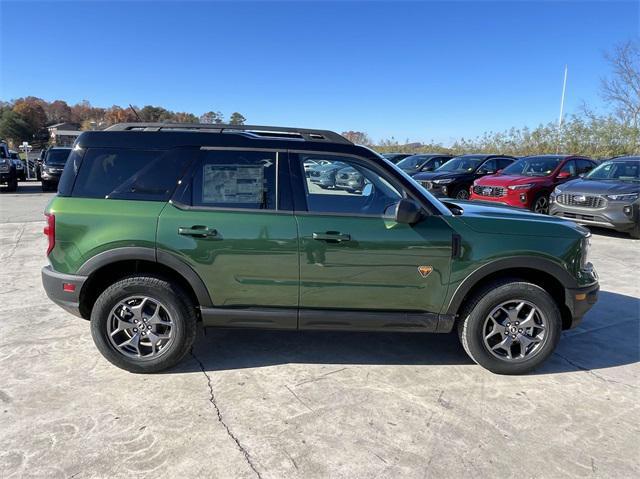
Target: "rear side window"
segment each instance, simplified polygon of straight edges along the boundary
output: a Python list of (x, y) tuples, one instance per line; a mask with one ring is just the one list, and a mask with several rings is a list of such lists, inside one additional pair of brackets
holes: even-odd
[(72, 150), (67, 159), (58, 185), (58, 196), (71, 196), (73, 185), (81, 163), (84, 152), (84, 150), (78, 148)]
[(278, 156), (276, 152), (258, 151), (222, 150), (218, 151), (206, 151), (202, 159), (195, 169), (192, 185), (192, 206), (198, 206), (220, 208), (231, 208), (271, 210), (276, 209)]
[(193, 154), (187, 150), (148, 150), (93, 148), (89, 148), (85, 154), (75, 182), (72, 197), (119, 199), (157, 201), (167, 201), (171, 195)]

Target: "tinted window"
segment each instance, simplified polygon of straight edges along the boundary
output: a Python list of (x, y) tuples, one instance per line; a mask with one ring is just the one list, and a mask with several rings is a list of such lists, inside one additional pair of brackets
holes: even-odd
[[(323, 213), (350, 213), (356, 215), (383, 215), (388, 207), (395, 204), (403, 195), (388, 181), (361, 161), (350, 158), (335, 157), (329, 164), (314, 170), (305, 179), (305, 188), (308, 211)], [(316, 160), (315, 155), (301, 155), (301, 160), (304, 167), (308, 164)]]
[(86, 151), (79, 169), (72, 196), (77, 197), (164, 201), (168, 200), (191, 157), (192, 153), (186, 150), (144, 150), (122, 149), (91, 148)]
[(84, 152), (82, 149), (73, 149), (69, 155), (62, 173), (58, 186), (58, 196), (71, 196), (74, 182), (81, 163)]
[(513, 163), (513, 160), (506, 158), (500, 158), (497, 160), (498, 164), (498, 169), (501, 170), (507, 167)]
[(485, 172), (495, 172), (497, 169), (497, 164), (495, 159), (492, 159), (488, 160), (484, 163), (482, 165), (479, 169)]
[(277, 154), (273, 152), (247, 151), (207, 151), (197, 167), (192, 180), (192, 205), (199, 206), (256, 209), (276, 209), (276, 173), (278, 165)]
[(576, 160), (577, 164), (577, 171), (578, 175), (587, 173), (593, 169), (595, 165), (591, 162), (587, 160)]
[(568, 160), (562, 167), (560, 171), (560, 173), (568, 173), (572, 176), (576, 176), (576, 165), (574, 160)]
[(53, 165), (60, 166), (65, 164), (68, 157), (72, 149), (49, 149), (44, 162), (48, 165)]

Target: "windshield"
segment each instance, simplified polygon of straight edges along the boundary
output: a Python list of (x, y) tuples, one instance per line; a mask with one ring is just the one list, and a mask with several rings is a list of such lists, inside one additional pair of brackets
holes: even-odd
[(614, 161), (601, 164), (586, 175), (585, 178), (589, 180), (606, 180), (629, 181), (640, 182), (640, 162), (622, 161)]
[(557, 167), (560, 162), (562, 161), (563, 157), (527, 157), (519, 160), (509, 166), (502, 171), (502, 175), (516, 175), (534, 177), (541, 177), (550, 175)]
[(453, 172), (472, 172), (476, 170), (485, 159), (485, 157), (455, 157), (450, 160), (443, 165), (436, 169), (435, 171), (440, 172), (444, 171)]
[(425, 162), (427, 158), (420, 156), (410, 156), (397, 163), (400, 168), (407, 169), (416, 169)]
[(71, 151), (70, 149), (53, 149), (48, 151), (47, 156), (45, 162), (50, 165), (54, 165), (61, 166), (65, 165), (67, 159)]

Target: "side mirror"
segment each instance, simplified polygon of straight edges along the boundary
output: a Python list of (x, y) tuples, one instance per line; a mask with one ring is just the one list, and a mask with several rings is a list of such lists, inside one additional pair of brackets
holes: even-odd
[(563, 171), (564, 172), (559, 172), (557, 176), (557, 179), (567, 179), (571, 177), (571, 175), (569, 172)]
[(403, 223), (411, 225), (415, 224), (420, 221), (422, 217), (422, 213), (420, 208), (414, 201), (407, 199), (402, 199), (395, 205), (395, 221), (398, 223)]

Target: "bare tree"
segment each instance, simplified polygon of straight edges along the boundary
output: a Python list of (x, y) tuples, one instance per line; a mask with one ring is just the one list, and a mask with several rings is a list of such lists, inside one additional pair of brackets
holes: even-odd
[(640, 42), (634, 40), (617, 45), (611, 54), (605, 54), (605, 58), (612, 69), (612, 77), (603, 79), (601, 83), (601, 95), (603, 99), (614, 107), (616, 115), (626, 124), (636, 128), (640, 126)]

